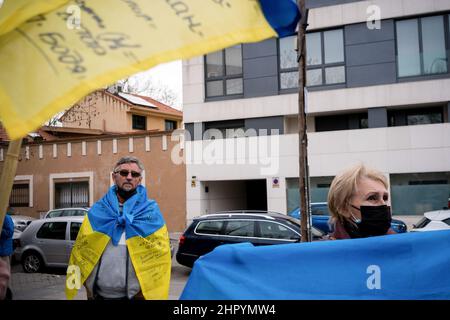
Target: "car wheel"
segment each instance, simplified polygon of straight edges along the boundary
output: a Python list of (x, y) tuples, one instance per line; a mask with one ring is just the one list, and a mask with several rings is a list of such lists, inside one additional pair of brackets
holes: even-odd
[(28, 252), (30, 253), (26, 253), (22, 260), (22, 264), (23, 270), (27, 273), (36, 273), (43, 269), (43, 261), (40, 255), (36, 252)]

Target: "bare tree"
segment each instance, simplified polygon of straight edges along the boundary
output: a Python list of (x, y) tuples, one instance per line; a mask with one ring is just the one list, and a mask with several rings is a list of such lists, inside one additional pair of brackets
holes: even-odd
[(100, 92), (95, 92), (90, 94), (78, 102), (69, 109), (64, 115), (62, 120), (67, 123), (72, 123), (78, 126), (85, 126), (91, 129), (92, 120), (100, 114), (95, 102), (99, 99)]
[(145, 96), (150, 97), (167, 105), (172, 106), (179, 106), (179, 98), (176, 92), (174, 91), (166, 85), (159, 82), (155, 84), (155, 81), (150, 78), (144, 79), (136, 77), (130, 77), (119, 81), (115, 84), (107, 88), (107, 90), (112, 93), (122, 92), (126, 93), (142, 95)]

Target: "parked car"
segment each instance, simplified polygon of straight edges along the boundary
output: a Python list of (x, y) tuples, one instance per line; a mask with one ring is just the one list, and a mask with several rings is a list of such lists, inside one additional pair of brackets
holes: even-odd
[[(246, 242), (251, 242), (254, 246), (265, 245), (283, 244), (297, 242), (301, 240), (299, 221), (286, 215), (264, 211), (225, 211), (207, 215), (196, 217), (180, 238), (176, 259), (180, 264), (191, 267), (199, 257), (210, 252), (219, 245)], [(312, 230), (313, 240), (321, 239), (324, 235), (323, 232), (313, 227)]]
[(21, 234), (14, 255), (16, 260), (21, 262), (24, 271), (28, 273), (40, 272), (45, 266), (56, 267), (67, 267), (73, 245), (76, 239), (79, 229), (84, 218), (82, 217), (59, 217), (55, 218), (41, 219), (33, 221)]
[[(313, 226), (328, 234), (328, 233), (332, 232), (331, 227), (329, 224), (330, 212), (329, 214), (327, 203), (325, 202), (318, 202), (316, 203), (311, 203), (312, 222)], [(402, 233), (407, 232), (407, 225), (403, 221), (396, 219), (392, 219), (391, 227), (394, 231), (398, 233)], [(300, 213), (299, 208), (297, 208), (288, 213), (288, 215), (296, 219), (300, 219)]]
[(14, 223), (14, 229), (20, 231), (24, 231), (27, 226), (33, 221), (37, 219), (29, 216), (19, 215), (10, 215)]
[(411, 230), (413, 232), (431, 231), (436, 230), (446, 230), (450, 229), (450, 210), (437, 210), (433, 211), (425, 212), (423, 217), (415, 224)]
[(85, 208), (79, 207), (81, 208), (67, 208), (53, 209), (49, 211), (45, 214), (43, 218), (45, 219), (50, 218), (62, 217), (69, 216), (84, 216), (89, 210), (89, 208)]

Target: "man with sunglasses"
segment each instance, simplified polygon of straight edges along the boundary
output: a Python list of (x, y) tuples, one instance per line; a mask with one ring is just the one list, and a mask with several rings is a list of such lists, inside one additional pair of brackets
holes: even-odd
[(66, 284), (66, 294), (69, 299), (73, 298), (80, 287), (75, 284), (82, 283), (86, 286), (88, 299), (95, 300), (161, 299), (167, 299), (169, 287), (171, 263), (170, 242), (164, 220), (156, 202), (147, 198), (147, 191), (145, 187), (140, 185), (144, 168), (141, 162), (135, 157), (123, 157), (116, 163), (112, 176), (114, 184), (103, 198), (94, 204), (88, 213), (79, 232), (70, 258)]
[[(118, 161), (114, 170), (112, 177), (114, 182), (117, 187), (117, 194), (120, 203), (123, 203), (136, 193), (137, 186), (141, 183), (142, 177), (143, 166), (137, 158), (131, 157), (124, 157)], [(123, 162), (126, 161), (132, 161), (132, 160), (137, 162)]]

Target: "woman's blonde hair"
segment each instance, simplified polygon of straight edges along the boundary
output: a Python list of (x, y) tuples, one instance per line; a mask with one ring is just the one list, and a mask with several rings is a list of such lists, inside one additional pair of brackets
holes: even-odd
[(349, 210), (351, 199), (356, 192), (358, 182), (363, 178), (368, 178), (372, 180), (380, 182), (384, 185), (387, 190), (388, 184), (386, 177), (379, 171), (361, 164), (357, 165), (352, 167), (337, 175), (333, 180), (330, 187), (328, 195), (328, 205), (331, 216), (331, 223), (333, 223), (337, 220), (343, 221), (345, 219), (350, 219)]

